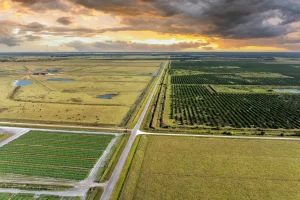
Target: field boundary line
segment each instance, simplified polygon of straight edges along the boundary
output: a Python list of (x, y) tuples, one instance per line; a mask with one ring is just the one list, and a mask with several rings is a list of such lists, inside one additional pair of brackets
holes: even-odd
[(214, 135), (210, 135), (192, 134), (174, 134), (158, 133), (144, 132), (140, 131), (139, 130), (138, 135), (147, 135), (164, 136), (170, 136), (187, 137), (195, 137), (212, 138), (230, 139), (250, 139), (267, 140), (279, 140), (296, 141), (300, 141), (300, 138), (296, 138), (278, 137), (266, 137), (248, 136), (230, 136)]
[(13, 164), (17, 164), (17, 165), (19, 164), (29, 166), (38, 166), (50, 168), (63, 169), (69, 169), (73, 170), (88, 171), (89, 169), (90, 168), (76, 167), (71, 166), (57, 165), (51, 165), (43, 164), (33, 163), (23, 162), (19, 162), (5, 161), (1, 160), (0, 163)]
[[(81, 157), (67, 156), (63, 156), (51, 154), (36, 154), (32, 153), (16, 152), (9, 152), (10, 154), (19, 155), (25, 155), (32, 156), (43, 157), (58, 158), (68, 158), (76, 160), (95, 160), (99, 157), (95, 158), (87, 158)], [(8, 153), (6, 152), (0, 152), (0, 156), (3, 153)]]
[[(96, 129), (103, 130), (122, 131), (131, 131), (131, 129), (122, 128), (114, 127), (109, 128), (109, 127), (88, 126), (83, 126), (77, 125), (79, 126), (73, 125), (68, 125), (50, 124), (32, 123), (13, 122), (0, 122), (0, 124), (9, 125), (23, 125), (27, 126), (46, 127), (50, 127), (65, 128), (69, 128), (88, 129)], [(103, 134), (110, 135), (108, 134), (115, 135), (117, 134), (115, 133), (98, 132), (88, 131), (78, 131), (60, 130), (52, 130), (40, 128), (27, 128), (31, 130), (36, 130), (48, 132), (66, 132), (75, 133), (94, 134)], [(5, 126), (1, 127), (0, 125), (0, 128), (8, 128), (23, 129), (19, 127), (9, 127)]]
[[(8, 144), (18, 138), (30, 131), (30, 129), (18, 128), (14, 128), (8, 127), (10, 128), (4, 128), (4, 131), (10, 133), (14, 134), (13, 135), (7, 138), (1, 142), (0, 143), (0, 147), (2, 147), (7, 144)], [(3, 129), (3, 127), (0, 127), (0, 129)]]
[(87, 178), (83, 181), (80, 183), (90, 183), (94, 182), (94, 181), (96, 177), (98, 172), (104, 163), (113, 146), (114, 146), (116, 142), (118, 137), (121, 137), (119, 136), (115, 136), (117, 137), (113, 138), (109, 145), (107, 146), (105, 151), (103, 152), (101, 156), (97, 161), (93, 168), (91, 169), (89, 174)]

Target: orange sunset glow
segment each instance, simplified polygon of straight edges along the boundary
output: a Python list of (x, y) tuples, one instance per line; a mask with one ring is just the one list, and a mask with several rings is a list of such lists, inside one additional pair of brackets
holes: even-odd
[(95, 0), (88, 1), (82, 0), (55, 0), (51, 1), (43, 0), (0, 0), (0, 52), (46, 51), (142, 51), (300, 51), (300, 17), (299, 10), (300, 6), (298, 0), (289, 0), (282, 4), (279, 0), (270, 1), (266, 0), (260, 1), (256, 0), (250, 1), (232, 1), (220, 0), (216, 1), (184, 0), (175, 1), (167, 0)]

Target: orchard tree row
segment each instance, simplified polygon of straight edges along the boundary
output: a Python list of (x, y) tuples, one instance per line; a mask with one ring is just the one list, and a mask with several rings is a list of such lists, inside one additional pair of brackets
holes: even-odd
[(224, 126), (239, 128), (245, 127), (254, 128), (287, 128), (291, 129), (296, 128), (300, 128), (300, 95), (254, 94), (243, 94), (221, 93), (211, 93), (205, 86), (197, 85), (172, 85), (171, 98), (171, 109), (170, 118), (179, 125), (184, 125), (195, 126), (200, 125), (218, 127), (226, 127)]
[(227, 85), (269, 85), (290, 86), (300, 86), (300, 76), (295, 76), (295, 78), (270, 78), (246, 77), (242, 77), (237, 74), (199, 74), (195, 75), (190, 75), (172, 76), (171, 79), (171, 83), (174, 84), (206, 84)]

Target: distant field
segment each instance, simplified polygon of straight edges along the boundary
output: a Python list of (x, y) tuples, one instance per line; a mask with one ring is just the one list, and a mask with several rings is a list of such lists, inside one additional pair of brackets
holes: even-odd
[(299, 155), (300, 151), (300, 143), (296, 141), (286, 141), (227, 139), (214, 139), (183, 137), (155, 136), (142, 136), (124, 185), (120, 198), (125, 200), (138, 199), (148, 200), (153, 199), (232, 199), (240, 200), (245, 199), (300, 199), (300, 194), (299, 189), (300, 185), (299, 181), (300, 177), (300, 159)]
[(299, 114), (300, 106), (300, 95), (289, 95), (267, 94), (258, 94), (218, 93), (209, 90), (209, 87), (192, 85), (172, 85), (172, 97), (170, 113), (170, 119), (175, 121), (176, 124), (183, 125), (201, 125), (218, 127), (230, 126), (240, 128), (244, 127), (255, 128), (259, 127), (264, 128), (300, 128)]
[(150, 124), (151, 128), (163, 128), (164, 130), (168, 128), (179, 129), (205, 129), (216, 128), (220, 130), (225, 129), (239, 129), (246, 128), (251, 131), (261, 129), (300, 129), (299, 115), (300, 105), (300, 70), (293, 64), (286, 64), (279, 62), (260, 63), (262, 62), (218, 61), (173, 61), (170, 68), (165, 87), (165, 94), (159, 98), (163, 105), (156, 113), (155, 123)]
[[(148, 86), (156, 75), (162, 61), (158, 60), (130, 60), (112, 59), (108, 60), (81, 58), (76, 58), (55, 61), (47, 60), (40, 61), (32, 59), (26, 62), (1, 62), (0, 77), (0, 120), (5, 121), (16, 121), (48, 123), (69, 123), (93, 125), (122, 126), (126, 125), (127, 115), (143, 97)], [(32, 82), (28, 85), (17, 88), (12, 84), (17, 80), (24, 80)], [(113, 95), (113, 97), (104, 97), (107, 95)]]
[(82, 180), (86, 178), (91, 170), (114, 137), (110, 135), (96, 135), (67, 133), (62, 133), (32, 131), (28, 133), (0, 148), (0, 173), (8, 173), (35, 176), (67, 179), (78, 180)]
[(298, 86), (254, 86), (236, 85), (232, 86), (228, 85), (212, 85), (214, 86), (210, 86), (219, 93), (258, 93), (277, 94), (282, 94), (280, 93), (289, 94), (295, 94), (300, 93), (300, 87)]

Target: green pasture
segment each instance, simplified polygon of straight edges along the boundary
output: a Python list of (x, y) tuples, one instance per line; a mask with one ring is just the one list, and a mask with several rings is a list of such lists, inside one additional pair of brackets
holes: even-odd
[(245, 199), (300, 199), (299, 185), (300, 171), (299, 165), (300, 163), (300, 143), (296, 141), (283, 141), (246, 139), (216, 139), (189, 137), (153, 136), (142, 136), (141, 140), (137, 149), (119, 199), (142, 199), (144, 200), (151, 199), (234, 199), (238, 200)]

